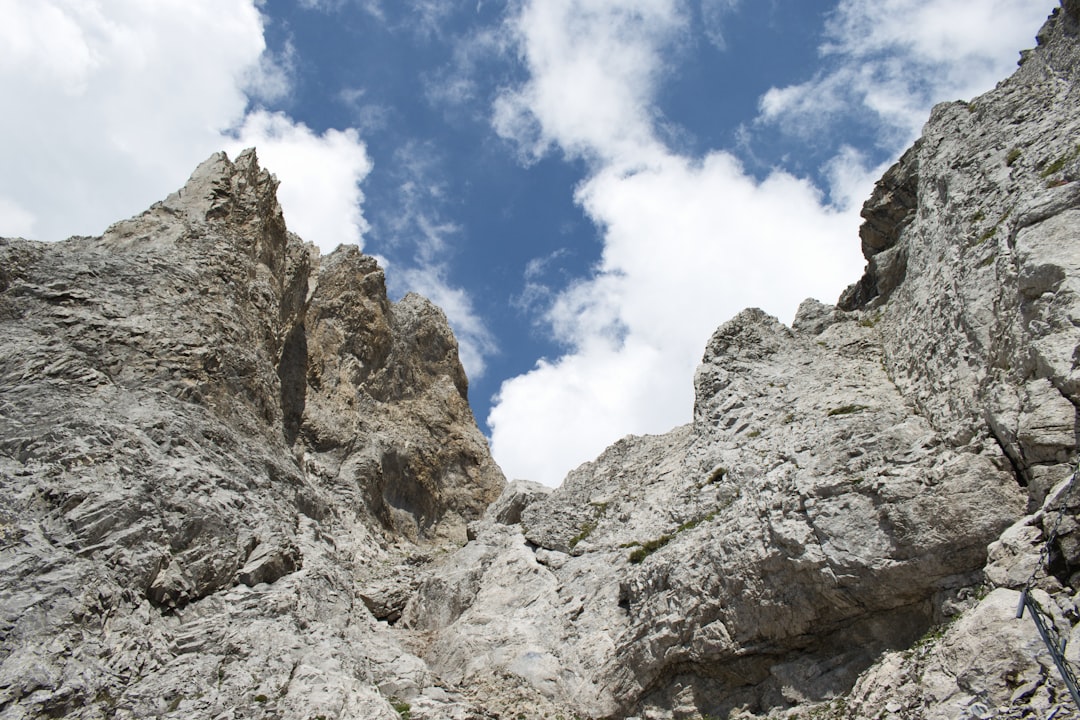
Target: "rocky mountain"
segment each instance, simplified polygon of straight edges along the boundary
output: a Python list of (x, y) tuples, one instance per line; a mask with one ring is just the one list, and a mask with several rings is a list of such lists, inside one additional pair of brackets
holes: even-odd
[[(359, 586), (442, 548), (465, 543), (467, 522), (477, 519), (505, 485), (467, 406), (467, 382), (444, 314), (418, 295), (390, 304), (380, 268), (352, 247), (324, 257), (285, 229), (273, 179), (248, 151), (232, 162), (219, 153), (201, 165), (182, 189), (136, 218), (115, 224), (102, 236), (49, 244), (7, 239), (0, 243), (0, 696), (1, 717), (397, 717), (386, 697), (429, 682), (421, 660), (409, 656), (369, 612)], [(369, 602), (387, 602), (376, 590)]]
[(474, 529), (475, 541), (430, 573), (405, 611), (404, 623), (433, 636), (424, 656), (436, 672), (456, 683), (481, 684), (503, 673), (522, 678), (541, 695), (590, 717), (686, 718), (778, 715), (876, 718), (1063, 717), (1077, 714), (1031, 619), (1015, 619), (1021, 590), (1033, 581), (1032, 594), (1055, 620), (1073, 659), (1080, 657), (1077, 598), (1080, 545), (1075, 517), (1080, 498), (1068, 482), (1076, 455), (1080, 294), (1080, 3), (1068, 0), (1048, 21), (1015, 75), (978, 99), (937, 106), (917, 143), (884, 175), (864, 207), (861, 237), (867, 273), (832, 306), (807, 300), (790, 329), (757, 310), (746, 310), (715, 331), (696, 374), (694, 422), (662, 436), (625, 439), (574, 472), (553, 494), (514, 485)]
[(1030, 617), (1015, 617), (1022, 589), (1043, 609), (1071, 661), (1080, 660), (1080, 479), (1075, 482), (1080, 374), (1080, 0), (1063, 0), (1012, 77), (978, 99), (937, 106), (918, 142), (885, 174), (862, 210), (866, 274), (832, 306), (808, 299), (789, 328), (758, 310), (746, 310), (717, 329), (696, 372), (694, 421), (664, 435), (624, 438), (553, 490), (522, 480), (506, 485), (472, 419), (455, 341), (440, 310), (414, 294), (391, 304), (376, 261), (346, 247), (324, 258), (285, 228), (271, 177), (251, 153), (207, 159), (179, 192), (103, 235), (50, 244), (0, 239), (0, 718), (586, 718), (1062, 718), (1079, 716)]

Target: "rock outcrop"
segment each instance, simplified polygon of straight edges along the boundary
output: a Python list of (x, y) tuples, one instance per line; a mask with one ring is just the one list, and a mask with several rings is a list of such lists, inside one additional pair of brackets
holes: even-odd
[(885, 174), (863, 209), (862, 245), (867, 272), (833, 307), (807, 300), (790, 329), (755, 309), (743, 312), (715, 332), (697, 372), (694, 423), (661, 436), (625, 439), (571, 474), (555, 493), (517, 496), (520, 521), (490, 515), (472, 528), (475, 540), (429, 575), (403, 614), (403, 623), (432, 635), (424, 656), (434, 671), (456, 683), (482, 684), (509, 673), (551, 702), (597, 717), (688, 718), (815, 713), (837, 717), (1013, 717), (1075, 713), (1031, 621), (1015, 619), (1017, 601), (1064, 506), (1064, 516), (1033, 591), (1068, 638), (1078, 620), (1080, 492), (1065, 491), (1077, 448), (1080, 246), (1080, 2), (1066, 0), (1045, 25), (1015, 75), (979, 99), (937, 106), (920, 140)]
[(287, 231), (274, 195), (275, 183), (250, 154), (206, 161), (181, 191), (103, 235), (53, 245), (0, 240), (0, 717), (431, 718), (965, 718), (1078, 717), (1033, 624), (1015, 613), (1025, 588), (1068, 643), (1066, 657), (1080, 660), (1080, 480), (1073, 481), (1080, 401), (1080, 0), (1063, 0), (1012, 77), (973, 102), (938, 105), (918, 142), (887, 172), (864, 207), (861, 237), (867, 273), (832, 306), (808, 299), (789, 328), (758, 310), (746, 310), (717, 329), (696, 372), (693, 422), (663, 435), (624, 438), (553, 491), (521, 480), (505, 486), (467, 407), (467, 382), (443, 315), (418, 295), (391, 304), (375, 261), (347, 247), (323, 258)]
[(380, 568), (464, 542), (467, 529), (505, 484), (469, 411), (457, 346), (441, 311), (416, 295), (389, 303), (381, 269), (354, 248), (342, 248), (325, 258), (286, 229), (275, 195), (277, 184), (248, 151), (231, 162), (221, 153), (201, 164), (184, 188), (141, 215), (113, 226), (101, 238), (75, 238), (55, 244), (0, 240), (0, 636), (0, 717), (397, 717), (387, 697), (434, 684), (420, 660), (409, 655), (361, 603), (357, 583), (378, 583)]
[(410, 627), (438, 634), (427, 656), (434, 670), (459, 682), (475, 682), (498, 665), (594, 717), (625, 716), (648, 708), (723, 716), (737, 707), (759, 712), (827, 698), (845, 690), (884, 650), (909, 646), (942, 618), (947, 606), (979, 582), (988, 544), (1024, 512), (1025, 498), (1008, 460), (990, 437), (957, 449), (906, 401), (883, 370), (879, 331), (849, 317), (815, 335), (789, 329), (759, 311), (745, 311), (714, 334), (696, 380), (698, 402), (693, 424), (663, 436), (624, 439), (595, 461), (574, 471), (559, 490), (528, 503), (516, 528), (490, 520), (475, 529), (477, 539), (430, 576), (403, 617)]

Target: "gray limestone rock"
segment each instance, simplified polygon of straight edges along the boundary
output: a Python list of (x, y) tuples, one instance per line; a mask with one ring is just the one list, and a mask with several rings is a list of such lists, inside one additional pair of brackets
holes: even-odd
[(1031, 577), (1053, 524), (1058, 530), (1037, 587), (1067, 637), (1078, 617), (1072, 597), (1080, 577), (1079, 498), (1062, 490), (1076, 451), (1078, 268), (1080, 93), (1080, 3), (1068, 0), (1049, 20), (1017, 73), (980, 99), (936, 107), (922, 138), (886, 173), (863, 209), (862, 246), (867, 272), (834, 306), (804, 302), (791, 330), (757, 310), (744, 311), (713, 334), (695, 378), (694, 423), (661, 436), (628, 437), (568, 475), (560, 489), (526, 504), (516, 527), (478, 524), (471, 544), (432, 572), (406, 610), (404, 621), (434, 636), (424, 655), (434, 672), (466, 684), (503, 673), (552, 700), (593, 717), (800, 716), (805, 709), (831, 717), (1019, 717), (1027, 713), (1065, 717), (1062, 689), (1030, 624), (1014, 619), (1017, 592)]
[[(275, 195), (277, 183), (249, 150), (232, 161), (219, 153), (200, 165), (184, 188), (135, 218), (115, 224), (101, 238), (74, 238), (56, 245), (0, 239), (3, 286), (0, 298), (0, 630), (0, 713), (1, 717), (398, 717), (388, 697), (436, 687), (431, 673), (366, 608), (358, 585), (387, 566), (408, 566), (410, 540), (435, 549), (465, 542), (465, 529), (501, 491), (503, 480), (469, 411), (457, 346), (441, 312), (417, 295), (390, 304), (376, 262), (346, 247), (325, 258), (287, 231)], [(467, 700), (435, 695), (429, 716), (472, 712)]]
[[(906, 402), (884, 372), (878, 332), (853, 318), (837, 321), (816, 336), (794, 332), (759, 311), (746, 311), (716, 331), (697, 374), (696, 422), (663, 436), (628, 438), (569, 475), (562, 488), (523, 509), (520, 528), (489, 525), (462, 551), (433, 572), (403, 616), (409, 625), (438, 635), (425, 657), (435, 672), (463, 683), (497, 670), (512, 673), (555, 701), (597, 717), (660, 710), (722, 714), (739, 707), (763, 711), (826, 698), (848, 688), (882, 651), (911, 644), (941, 616), (943, 601), (978, 580), (989, 543), (1022, 514), (1025, 499), (1007, 460), (993, 441), (958, 452)], [(693, 708), (673, 692), (674, 687), (693, 696)]]
[(286, 230), (269, 176), (250, 153), (204, 162), (181, 191), (98, 237), (51, 245), (0, 239), (0, 717), (479, 718), (1004, 718), (1077, 716), (1030, 621), (1014, 617), (1019, 590), (1028, 588), (1080, 660), (1080, 481), (1070, 482), (1077, 446), (1080, 249), (1080, 0), (1063, 0), (1014, 75), (975, 101), (938, 105), (918, 142), (887, 172), (862, 210), (866, 274), (832, 306), (807, 300), (790, 329), (759, 310), (746, 310), (717, 328), (696, 371), (693, 422), (661, 435), (625, 438), (572, 472), (555, 492), (520, 480), (506, 487), (468, 408), (466, 379), (443, 313), (418, 295), (391, 304), (376, 261), (346, 247), (324, 258)]
[[(1080, 90), (1074, 74), (1080, 54), (1074, 34), (1077, 7), (1066, 1), (1039, 34), (1040, 47), (1030, 53), (1015, 75), (972, 102), (945, 103), (935, 108), (921, 139), (885, 177), (864, 209), (863, 249), (870, 263), (860, 287), (880, 286), (884, 267), (896, 264), (883, 256), (893, 251), (905, 255), (903, 276), (890, 270), (889, 292), (846, 292), (841, 307), (877, 311), (889, 375), (935, 427), (950, 428), (950, 442), (962, 445), (988, 426), (1027, 484), (1039, 465), (1059, 463), (1075, 450), (1075, 420), (1065, 409), (1079, 400), (1073, 363), (1077, 337), (1073, 319), (1080, 311), (1076, 286), (1080, 248), (1075, 241), (1080, 209), (1075, 163), (1080, 125)], [(897, 228), (883, 241), (878, 226)], [(895, 227), (878, 219), (904, 217)], [(1047, 421), (1056, 430), (1042, 433)]]

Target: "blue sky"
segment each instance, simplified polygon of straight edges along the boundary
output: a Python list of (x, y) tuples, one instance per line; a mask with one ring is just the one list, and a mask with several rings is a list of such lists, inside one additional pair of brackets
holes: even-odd
[(283, 182), (279, 193), (290, 228), (328, 252), (342, 242), (357, 243), (382, 261), (393, 297), (417, 290), (445, 308), (461, 344), (475, 414), (507, 476), (557, 484), (565, 473), (625, 434), (663, 432), (691, 418), (693, 370), (712, 330), (745, 306), (759, 306), (789, 323), (799, 302), (809, 295), (830, 302), (861, 273), (857, 212), (876, 178), (917, 135), (934, 102), (973, 97), (1007, 75), (1056, 2), (1049, 0), (486, 0), (100, 0), (0, 0), (0, 82), (10, 111), (0, 115), (0, 233), (54, 241), (73, 234), (96, 234), (174, 190), (209, 153), (257, 145), (261, 160)]

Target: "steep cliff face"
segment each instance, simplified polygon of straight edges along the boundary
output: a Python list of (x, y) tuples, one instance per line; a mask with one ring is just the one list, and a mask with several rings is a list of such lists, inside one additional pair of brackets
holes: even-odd
[(518, 674), (566, 704), (596, 716), (726, 714), (738, 707), (760, 712), (830, 697), (850, 686), (882, 651), (912, 644), (978, 581), (988, 544), (1024, 511), (1025, 498), (1004, 455), (991, 439), (958, 450), (908, 404), (884, 372), (878, 333), (854, 317), (836, 321), (819, 334), (789, 329), (759, 311), (745, 311), (715, 333), (696, 379), (698, 404), (694, 423), (664, 436), (626, 439), (570, 475), (563, 487), (526, 505), (517, 529), (491, 522), (476, 529), (477, 539), (424, 584), (404, 620), (417, 629), (439, 632), (427, 658), (435, 670), (461, 682), (481, 682), (498, 667)]
[(210, 157), (178, 193), (98, 237), (53, 244), (0, 239), (0, 717), (454, 718), (646, 717), (1014, 718), (1076, 716), (1031, 621), (1014, 618), (1020, 589), (1027, 586), (1080, 659), (1080, 492), (1067, 482), (1076, 451), (1080, 322), (1080, 0), (1063, 0), (1015, 75), (979, 99), (936, 107), (922, 137), (881, 180), (862, 212), (867, 273), (832, 306), (806, 300), (790, 329), (758, 310), (745, 310), (715, 331), (696, 373), (694, 421), (663, 435), (626, 438), (571, 474), (556, 492), (522, 481), (506, 488), (468, 409), (466, 380), (442, 312), (415, 294), (391, 304), (375, 261), (348, 247), (323, 258), (287, 231), (274, 195), (276, 183), (251, 154)]
[(920, 140), (885, 174), (865, 206), (861, 238), (868, 271), (833, 307), (807, 300), (790, 329), (755, 309), (743, 312), (715, 332), (697, 372), (694, 423), (661, 436), (625, 439), (574, 472), (553, 494), (515, 485), (472, 530), (476, 539), (426, 580), (404, 614), (406, 624), (433, 634), (425, 656), (435, 671), (458, 682), (483, 684), (508, 674), (553, 702), (599, 717), (681, 717), (816, 713), (844, 717), (1008, 717), (1067, 712), (1065, 692), (1030, 620), (1015, 620), (1016, 603), (1063, 504), (1067, 507), (1036, 590), (1068, 636), (1080, 615), (1073, 599), (1080, 554), (1075, 516), (1080, 494), (1050, 489), (1069, 478), (1077, 438), (1080, 245), (1080, 2), (1067, 0), (1047, 23), (1015, 75), (975, 101), (937, 106)]
[(863, 250), (869, 262), (866, 277), (841, 299), (840, 307), (877, 312), (888, 370), (900, 389), (937, 428), (950, 427), (950, 441), (959, 445), (989, 428), (1014, 463), (1022, 483), (1032, 485), (1032, 500), (1038, 504), (1076, 449), (1075, 404), (1079, 394), (1074, 359), (1077, 272), (1080, 268), (1080, 249), (1075, 241), (1080, 209), (1080, 117), (1076, 116), (1080, 54), (1077, 50), (1078, 4), (1068, 1), (1038, 35), (1039, 47), (1025, 54), (1015, 76), (970, 103), (948, 103), (936, 107), (920, 141), (885, 175), (864, 209)]
[(375, 260), (345, 247), (325, 258), (287, 230), (275, 197), (276, 182), (248, 151), (231, 162), (221, 153), (201, 164), (184, 188), (138, 217), (115, 224), (101, 238), (73, 238), (57, 245), (0, 239), (0, 635), (0, 713), (6, 718), (49, 716), (95, 717), (328, 716), (398, 717), (377, 686), (430, 685), (422, 663), (385, 634), (362, 602), (356, 586), (381, 566), (465, 540), (465, 527), (499, 494), (504, 481), (472, 419), (457, 348), (442, 312), (417, 295), (390, 304)]

